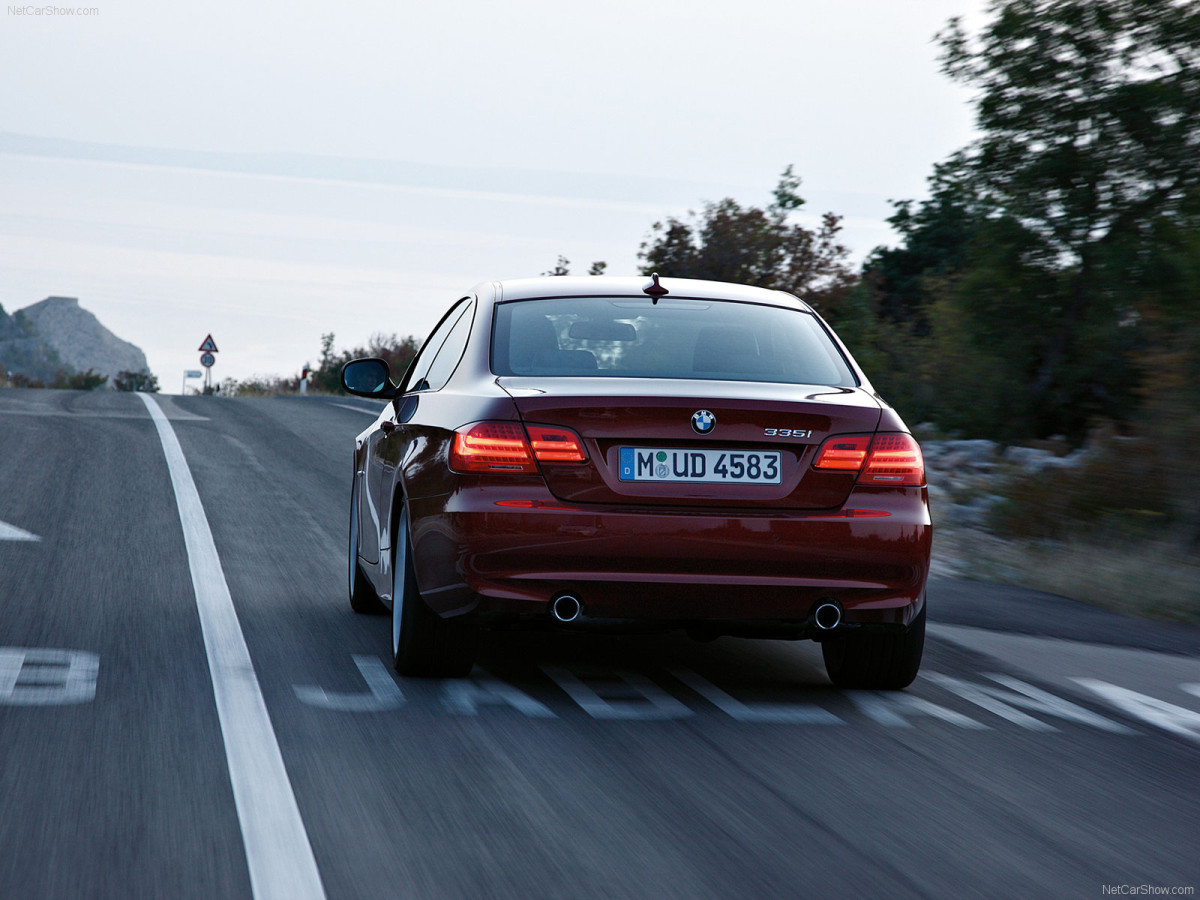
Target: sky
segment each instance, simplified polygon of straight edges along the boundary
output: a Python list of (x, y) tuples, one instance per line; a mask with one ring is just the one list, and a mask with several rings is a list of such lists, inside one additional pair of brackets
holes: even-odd
[[(236, 173), (180, 164), (116, 162), (0, 150), (0, 301), (9, 312), (53, 294), (75, 296), (118, 335), (143, 347), (165, 390), (177, 391), (203, 337), (212, 332), (221, 351), (214, 377), (291, 373), (317, 356), (322, 332), (335, 331), (337, 347), (362, 345), (373, 332), (424, 335), (451, 301), (479, 280), (540, 274), (563, 253), (581, 273), (593, 259), (606, 259), (611, 274), (631, 274), (651, 223), (726, 196), (761, 205), (788, 164), (803, 178), (804, 215), (839, 212), (855, 261), (894, 237), (885, 224), (890, 199), (922, 198), (932, 166), (972, 139), (971, 95), (939, 72), (934, 34), (954, 15), (976, 30), (984, 20), (984, 0), (755, 0), (713, 5), (649, 0), (580, 4), (539, 2), (257, 2), (153, 3), (140, 0), (80, 0), (87, 6), (5, 6), (0, 28), (0, 132), (129, 147), (244, 154), (308, 154), (342, 161), (323, 174)], [(348, 159), (418, 164), (391, 178), (346, 178)]]

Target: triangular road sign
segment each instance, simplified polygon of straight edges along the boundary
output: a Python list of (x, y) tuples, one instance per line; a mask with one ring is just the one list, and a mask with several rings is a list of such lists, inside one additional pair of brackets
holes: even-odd
[(4, 540), (19, 541), (41, 541), (40, 537), (3, 521), (0, 521), (0, 541)]
[(198, 348), (200, 352), (219, 352), (211, 334), (209, 334), (199, 348)]

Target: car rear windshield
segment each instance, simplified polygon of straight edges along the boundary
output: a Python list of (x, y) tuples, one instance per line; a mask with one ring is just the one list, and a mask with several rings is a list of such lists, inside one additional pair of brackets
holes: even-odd
[(574, 377), (633, 377), (774, 382), (852, 387), (858, 384), (844, 357), (816, 317), (805, 311), (733, 301), (663, 298), (654, 304), (650, 298), (603, 297), (595, 298), (557, 298), (507, 302), (496, 306), (491, 369), (497, 375)]

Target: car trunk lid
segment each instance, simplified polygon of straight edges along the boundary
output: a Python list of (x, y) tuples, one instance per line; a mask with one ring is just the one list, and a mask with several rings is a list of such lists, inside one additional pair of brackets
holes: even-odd
[(525, 423), (569, 427), (582, 437), (590, 459), (583, 465), (543, 465), (542, 470), (552, 494), (566, 502), (752, 508), (832, 509), (842, 506), (853, 487), (856, 473), (814, 470), (811, 464), (822, 441), (833, 434), (874, 433), (882, 415), (879, 401), (862, 389), (789, 384), (652, 379), (505, 377), (497, 381), (513, 398)]

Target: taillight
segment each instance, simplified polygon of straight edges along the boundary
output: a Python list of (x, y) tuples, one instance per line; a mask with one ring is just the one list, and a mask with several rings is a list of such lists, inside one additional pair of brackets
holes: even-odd
[(521, 474), (538, 473), (538, 463), (548, 464), (581, 463), (588, 459), (579, 435), (569, 429), (532, 425), (527, 428), (516, 422), (485, 422), (478, 423), (456, 433), (450, 452), (450, 466), (452, 470), (464, 473), (479, 472)]
[(534, 456), (539, 462), (560, 463), (578, 463), (586, 461), (587, 456), (579, 436), (569, 429), (532, 425), (527, 425), (526, 429), (529, 435)]
[(519, 423), (486, 422), (477, 424), (456, 433), (450, 455), (450, 467), (457, 472), (484, 472), (537, 473), (538, 469), (533, 457), (523, 428)]
[(828, 438), (822, 446), (813, 464), (815, 468), (840, 471), (858, 471), (862, 466), (866, 458), (871, 439), (870, 435), (851, 435)]
[(919, 445), (910, 435), (902, 433), (881, 433), (874, 436), (866, 466), (858, 478), (859, 483), (873, 484), (921, 486), (925, 481), (923, 458)]
[(859, 472), (857, 482), (861, 484), (921, 486), (925, 481), (923, 458), (918, 444), (910, 435), (903, 433), (881, 433), (874, 435), (848, 435), (829, 438), (822, 446), (813, 464), (814, 468), (836, 471)]

